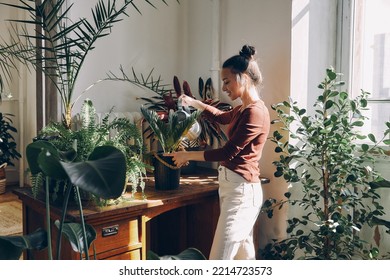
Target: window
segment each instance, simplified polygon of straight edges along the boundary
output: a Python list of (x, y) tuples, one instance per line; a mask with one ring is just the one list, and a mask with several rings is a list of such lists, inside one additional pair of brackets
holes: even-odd
[(360, 93), (361, 89), (370, 93), (368, 102), (369, 110), (364, 113), (369, 119), (363, 129), (364, 134), (373, 133), (377, 139), (381, 139), (386, 126), (385, 122), (390, 120), (390, 0), (355, 0), (350, 2), (352, 22), (351, 28), (352, 34), (351, 39), (350, 72), (350, 91), (352, 95), (356, 95)]

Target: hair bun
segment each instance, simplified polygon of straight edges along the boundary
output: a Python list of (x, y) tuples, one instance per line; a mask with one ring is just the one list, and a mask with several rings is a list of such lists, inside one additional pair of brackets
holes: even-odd
[(244, 57), (248, 59), (250, 59), (255, 55), (256, 51), (254, 47), (252, 47), (254, 46), (244, 45), (239, 53), (239, 55)]

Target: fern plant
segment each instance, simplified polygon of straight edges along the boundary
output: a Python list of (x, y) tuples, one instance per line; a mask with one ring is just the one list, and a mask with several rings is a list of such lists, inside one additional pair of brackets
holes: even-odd
[[(143, 162), (142, 157), (144, 150), (142, 136), (137, 126), (125, 118), (114, 118), (111, 122), (109, 119), (111, 112), (107, 113), (103, 118), (100, 124), (96, 122), (96, 111), (91, 100), (86, 99), (83, 104), (80, 115), (80, 128), (71, 130), (67, 129), (60, 122), (53, 122), (42, 129), (37, 138), (46, 139), (49, 141), (60, 151), (67, 151), (72, 148), (76, 150), (77, 154), (74, 161), (86, 161), (94, 149), (99, 146), (114, 146), (124, 153), (126, 160), (126, 176), (132, 187), (132, 193), (136, 192), (137, 187), (141, 187), (142, 193), (144, 188), (144, 177), (148, 166)], [(55, 185), (55, 192), (61, 191), (65, 191), (69, 183), (56, 180)], [(40, 184), (43, 178), (37, 174), (33, 179), (35, 195), (40, 189)], [(116, 131), (116, 134), (110, 137), (111, 131)]]

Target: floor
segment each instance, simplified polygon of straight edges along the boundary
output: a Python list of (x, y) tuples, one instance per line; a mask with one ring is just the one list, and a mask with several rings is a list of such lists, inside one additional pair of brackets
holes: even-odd
[(0, 194), (0, 203), (4, 202), (13, 201), (19, 201), (18, 197), (14, 194), (11, 192), (18, 186), (7, 186), (6, 189), (6, 193), (2, 194)]
[[(13, 201), (21, 203), (21, 202), (18, 198), (18, 196), (13, 193), (13, 190), (19, 186), (7, 186), (6, 188), (6, 192), (2, 194), (0, 194), (0, 205), (7, 202), (11, 202)], [(19, 230), (23, 227), (22, 226), (21, 224), (20, 227), (15, 224), (15, 221), (12, 217), (13, 224), (12, 228), (15, 228), (15, 230), (18, 229), (18, 232), (6, 234), (7, 235), (20, 234)], [(10, 220), (7, 221), (7, 218), (4, 219), (6, 219), (5, 221), (3, 220), (6, 224), (9, 223)], [(19, 218), (15, 220), (17, 221), (21, 220)], [(8, 231), (12, 230), (9, 228), (8, 227)], [(16, 209), (14, 207), (14, 205), (12, 209)], [(19, 222), (22, 223), (22, 221)], [(2, 231), (0, 231), (0, 232), (4, 232)], [(1, 215), (0, 218), (1, 220)], [(1, 227), (1, 222), (0, 225)]]

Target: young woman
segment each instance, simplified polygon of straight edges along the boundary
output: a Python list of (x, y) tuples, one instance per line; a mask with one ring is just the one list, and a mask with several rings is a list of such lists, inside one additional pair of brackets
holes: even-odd
[(228, 125), (227, 135), (229, 139), (223, 147), (205, 151), (181, 151), (170, 154), (177, 166), (182, 166), (191, 160), (200, 161), (220, 161), (219, 172), (220, 215), (210, 254), (209, 259), (255, 259), (255, 250), (253, 242), (253, 227), (260, 211), (262, 200), (262, 191), (259, 177), (260, 173), (259, 162), (270, 128), (270, 119), (268, 110), (259, 96), (259, 88), (262, 83), (262, 76), (257, 63), (254, 59), (255, 47), (244, 45), (238, 55), (233, 56), (223, 63), (221, 74), (223, 92), (229, 96), (232, 101), (240, 99), (242, 104), (227, 112), (221, 111), (198, 100), (182, 95), (183, 104), (191, 106), (203, 111), (204, 114), (222, 124)]

